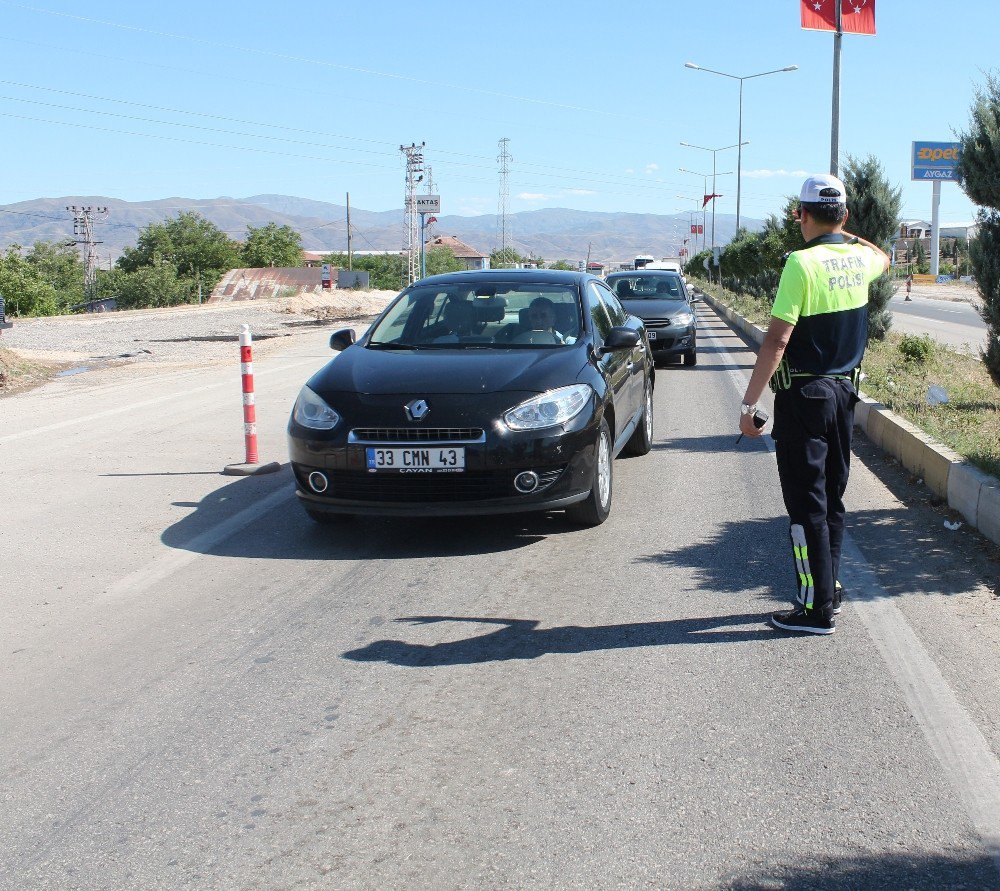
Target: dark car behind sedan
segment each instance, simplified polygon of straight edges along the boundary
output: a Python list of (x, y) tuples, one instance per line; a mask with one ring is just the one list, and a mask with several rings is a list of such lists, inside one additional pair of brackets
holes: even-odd
[(288, 426), (290, 456), (299, 497), (310, 517), (321, 523), (353, 514), (410, 516), (480, 514), (565, 509), (576, 522), (595, 526), (606, 519), (612, 506), (612, 462), (617, 453), (646, 454), (652, 446), (653, 363), (642, 321), (626, 312), (602, 279), (581, 273), (544, 270), (490, 270), (447, 274), (418, 281), (402, 292), (357, 343), (350, 328), (334, 333), (330, 345), (343, 351), (307, 381), (296, 401)]
[(613, 273), (607, 277), (607, 284), (612, 288), (627, 311), (644, 320), (654, 359), (658, 362), (681, 356), (684, 365), (693, 366), (697, 364), (697, 336), (696, 315), (692, 306), (692, 299), (680, 274), (672, 271), (643, 270), (632, 272)]

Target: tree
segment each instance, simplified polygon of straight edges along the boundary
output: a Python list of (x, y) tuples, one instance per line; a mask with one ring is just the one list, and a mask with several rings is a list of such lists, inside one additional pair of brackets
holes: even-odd
[(981, 354), (984, 364), (994, 382), (1000, 387), (1000, 80), (993, 74), (987, 76), (985, 87), (977, 89), (971, 109), (968, 130), (959, 134), (961, 153), (957, 171), (959, 182), (969, 198), (982, 208), (977, 215), (977, 237), (970, 244), (970, 260), (977, 289), (983, 301), (980, 312), (987, 326), (987, 343)]
[(175, 269), (170, 263), (162, 262), (140, 267), (129, 273), (117, 268), (98, 276), (98, 295), (102, 297), (114, 297), (119, 309), (130, 309), (168, 306), (192, 302), (194, 283), (192, 279), (179, 279)]
[(522, 255), (512, 248), (508, 248), (505, 250), (497, 250), (491, 253), (490, 260), (491, 268), (513, 268), (518, 264), (529, 262), (529, 258)]
[(5, 298), (6, 312), (13, 316), (35, 316), (54, 315), (59, 313), (60, 306), (54, 286), (43, 280), (36, 269), (22, 255), (20, 245), (11, 245), (0, 257), (0, 294)]
[(216, 226), (196, 213), (187, 212), (161, 223), (152, 223), (141, 231), (135, 247), (125, 249), (117, 264), (125, 272), (134, 272), (143, 267), (168, 263), (173, 267), (178, 278), (194, 279), (198, 276), (209, 290), (213, 287), (224, 273), (238, 266), (240, 261), (239, 246)]
[(425, 259), (426, 272), (428, 276), (464, 270), (466, 266), (446, 247), (436, 247), (426, 252)]
[(252, 268), (279, 267), (299, 267), (302, 263), (302, 254), (301, 235), (289, 226), (285, 225), (279, 226), (272, 222), (261, 227), (247, 226), (247, 239), (242, 246), (242, 261), (245, 266)]
[[(848, 194), (847, 204), (849, 215), (848, 230), (888, 251), (890, 239), (898, 229), (902, 192), (901, 188), (892, 188), (878, 159), (871, 155), (864, 159), (848, 156), (843, 178)], [(883, 340), (892, 324), (892, 315), (887, 306), (896, 289), (888, 273), (883, 273), (869, 285), (868, 334), (870, 339)]]
[(570, 271), (575, 271), (578, 269), (578, 265), (574, 264), (566, 260), (558, 260), (548, 265), (548, 269)]
[(37, 241), (26, 256), (26, 262), (34, 271), (38, 278), (52, 286), (56, 295), (56, 302), (59, 312), (67, 312), (71, 306), (82, 303), (84, 299), (84, 267), (75, 246), (55, 242)]

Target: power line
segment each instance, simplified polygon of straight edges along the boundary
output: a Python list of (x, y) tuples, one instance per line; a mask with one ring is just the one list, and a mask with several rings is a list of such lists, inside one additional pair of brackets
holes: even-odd
[(390, 72), (336, 63), (326, 60), (288, 54), (275, 51), (220, 42), (194, 36), (162, 31), (37, 7), (5, 0), (0, 0), (4, 5), (24, 10), (93, 24), (97, 24), (117, 29), (234, 50), (242, 54), (250, 54), (330, 68), (451, 90), (457, 90), (573, 111), (616, 117), (627, 117), (623, 114), (526, 96), (521, 96), (459, 84), (438, 82)]
[(96, 295), (96, 284), (97, 252), (93, 249), (104, 241), (94, 240), (93, 225), (95, 215), (100, 222), (106, 220), (109, 214), (108, 207), (79, 207), (72, 205), (65, 208), (73, 214), (73, 229), (74, 239), (70, 244), (83, 245), (84, 284), (84, 295), (87, 300), (93, 300)]

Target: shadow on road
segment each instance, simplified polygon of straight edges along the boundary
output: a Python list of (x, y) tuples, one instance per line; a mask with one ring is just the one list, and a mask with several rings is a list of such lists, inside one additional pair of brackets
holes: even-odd
[[(941, 548), (937, 526), (929, 528), (924, 514), (903, 507), (892, 510), (848, 511), (847, 532), (861, 548), (888, 595), (957, 595), (976, 590), (983, 582), (982, 567), (952, 549)], [(696, 570), (695, 580), (707, 590), (742, 594), (755, 587), (770, 587), (778, 599), (792, 599), (797, 584), (789, 540), (787, 517), (724, 522), (709, 537), (699, 543), (635, 557), (635, 561)], [(738, 565), (720, 555), (740, 555)]]
[[(449, 616), (417, 616), (402, 618), (396, 621), (418, 625), (447, 622), (459, 622), (500, 625), (499, 630), (459, 640), (428, 645), (408, 643), (402, 640), (381, 640), (343, 654), (344, 658), (360, 662), (385, 662), (404, 667), (432, 667), (512, 660), (534, 659), (547, 654), (564, 654), (676, 644), (743, 642), (774, 638), (775, 632), (764, 626), (765, 615), (752, 613), (736, 615), (644, 622), (592, 627), (572, 626), (538, 629), (539, 620)], [(753, 628), (736, 628), (749, 625)]]
[(962, 889), (1000, 889), (1000, 877), (991, 857), (981, 854), (918, 853), (914, 852), (837, 858), (819, 855), (815, 862), (788, 867), (773, 863), (765, 873), (723, 882), (718, 886), (729, 891), (764, 891), (769, 888), (785, 891), (882, 891), (886, 889), (908, 889), (912, 891), (958, 891)]
[(212, 555), (248, 558), (344, 561), (371, 559), (386, 560), (474, 555), (518, 550), (551, 536), (580, 531), (560, 513), (444, 518), (423, 517), (413, 518), (354, 517), (345, 522), (322, 527), (310, 520), (297, 502), (288, 465), (270, 477), (242, 477), (208, 494), (198, 502), (173, 502), (174, 507), (195, 509), (162, 532), (161, 541), (168, 547)]

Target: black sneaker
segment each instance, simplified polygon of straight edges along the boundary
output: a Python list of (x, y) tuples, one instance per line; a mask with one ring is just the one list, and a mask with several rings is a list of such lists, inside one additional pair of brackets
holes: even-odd
[(835, 633), (835, 623), (831, 620), (826, 620), (819, 616), (802, 609), (791, 610), (772, 613), (771, 622), (777, 628), (788, 631), (824, 635)]
[(833, 604), (833, 614), (838, 616), (841, 612), (842, 606), (842, 601), (844, 594), (844, 590), (840, 582), (836, 580), (835, 584), (835, 588)]

